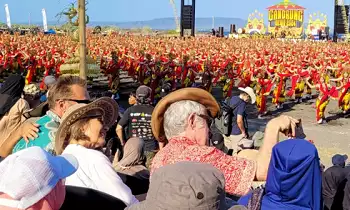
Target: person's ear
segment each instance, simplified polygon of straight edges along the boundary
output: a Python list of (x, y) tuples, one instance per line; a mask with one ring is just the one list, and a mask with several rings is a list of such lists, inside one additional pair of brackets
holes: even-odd
[(195, 126), (196, 128), (195, 121), (195, 115), (193, 112), (188, 118), (188, 122), (187, 123), (189, 127), (191, 127), (192, 130), (194, 130)]

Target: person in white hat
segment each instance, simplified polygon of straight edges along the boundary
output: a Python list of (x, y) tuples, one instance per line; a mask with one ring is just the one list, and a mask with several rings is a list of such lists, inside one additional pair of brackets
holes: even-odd
[(253, 141), (248, 139), (248, 123), (246, 117), (247, 116), (246, 111), (246, 107), (248, 103), (254, 104), (256, 101), (256, 96), (253, 89), (249, 87), (244, 88), (238, 88), (241, 92), (239, 96), (234, 96), (230, 99), (229, 104), (232, 109), (232, 117), (233, 115), (232, 124), (232, 129), (230, 137), (224, 136), (225, 140), (225, 145), (226, 149), (229, 154), (235, 154), (244, 149), (249, 149), (253, 147)]
[(65, 199), (65, 186), (62, 180), (75, 173), (78, 168), (78, 160), (72, 155), (53, 156), (41, 148), (39, 147), (32, 147), (11, 155), (4, 159), (0, 164), (0, 209), (5, 210), (15, 209), (44, 210), (56, 210), (60, 209)]

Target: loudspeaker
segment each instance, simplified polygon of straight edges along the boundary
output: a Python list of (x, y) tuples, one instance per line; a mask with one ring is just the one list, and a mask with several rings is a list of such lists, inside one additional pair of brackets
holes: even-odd
[[(342, 6), (338, 5), (336, 5), (335, 8), (334, 23), (335, 27), (334, 28), (334, 32), (338, 34), (344, 34), (345, 32), (345, 27), (348, 27), (349, 29), (349, 25), (345, 26), (344, 23), (344, 18), (342, 12)], [(346, 15), (347, 20), (349, 20), (349, 5), (345, 5), (345, 9)]]
[(219, 27), (219, 37), (224, 37), (224, 27)]
[(191, 4), (185, 4), (185, 0), (181, 0), (181, 21), (180, 28), (181, 26), (181, 31), (180, 35), (183, 36), (184, 36), (184, 30), (189, 29), (191, 30), (191, 36), (195, 36), (195, 1), (197, 0), (191, 0)]
[(231, 24), (230, 27), (230, 34), (232, 34), (236, 33), (236, 25), (235, 24)]

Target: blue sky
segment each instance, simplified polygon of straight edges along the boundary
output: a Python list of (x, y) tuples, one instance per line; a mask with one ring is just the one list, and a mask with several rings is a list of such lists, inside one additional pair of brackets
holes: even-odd
[[(89, 0), (88, 11), (91, 21), (107, 21), (118, 22), (129, 21), (148, 20), (156, 18), (173, 17), (173, 10), (168, 0)], [(197, 0), (197, 4), (196, 17), (236, 17), (246, 19), (255, 9), (266, 14), (266, 8), (282, 0)], [(73, 0), (0, 0), (0, 5), (9, 4), (12, 24), (17, 23), (27, 23), (29, 19), (29, 13), (32, 22), (39, 22), (42, 20), (41, 15), (41, 9), (46, 7), (48, 21), (55, 21), (55, 15), (66, 7)], [(334, 0), (291, 0), (291, 1), (307, 8), (306, 14), (312, 13), (318, 11), (322, 12), (328, 15), (329, 26), (333, 27), (333, 4)], [(5, 22), (4, 8), (0, 14), (0, 21)], [(175, 0), (178, 8), (178, 14), (180, 9), (180, 0)]]

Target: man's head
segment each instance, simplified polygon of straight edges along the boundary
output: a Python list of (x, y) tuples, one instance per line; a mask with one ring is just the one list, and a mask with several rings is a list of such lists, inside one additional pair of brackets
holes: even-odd
[(196, 143), (203, 146), (208, 144), (208, 140), (209, 128), (208, 124), (209, 118), (206, 108), (198, 102), (187, 100), (183, 100), (174, 103), (169, 106), (164, 115), (164, 129), (167, 140), (177, 136), (184, 136), (192, 140), (196, 141)]
[(136, 91), (136, 98), (138, 103), (141, 104), (149, 104), (151, 101), (151, 97), (152, 89), (147, 86), (143, 85), (139, 87), (138, 87)]
[(88, 103), (89, 97), (86, 86), (86, 81), (76, 76), (63, 76), (58, 79), (57, 83), (50, 88), (48, 96), (48, 102), (50, 110), (54, 111), (59, 117), (62, 117), (66, 110), (71, 106), (77, 103)]
[(242, 92), (240, 94), (240, 98), (246, 102), (246, 103), (250, 103), (254, 104), (256, 101), (256, 96), (253, 89), (249, 87), (245, 87), (247, 88), (240, 88), (238, 89)]
[(56, 84), (57, 81), (55, 77), (53, 76), (46, 76), (44, 79), (44, 85), (45, 83), (44, 90), (46, 90), (50, 88), (55, 84)]

